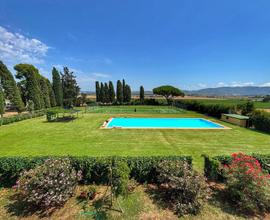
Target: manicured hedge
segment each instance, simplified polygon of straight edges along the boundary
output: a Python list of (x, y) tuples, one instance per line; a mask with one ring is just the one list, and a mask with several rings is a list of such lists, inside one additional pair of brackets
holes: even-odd
[(0, 126), (2, 125), (6, 125), (12, 123), (24, 120), (33, 118), (38, 117), (45, 115), (46, 111), (44, 110), (39, 110), (41, 111), (36, 111), (32, 114), (28, 113), (23, 113), (16, 115), (8, 117), (0, 118)]
[(265, 132), (270, 133), (270, 113), (263, 111), (261, 111), (257, 110), (252, 113), (250, 118), (251, 120), (252, 125), (256, 128), (255, 129)]
[(174, 105), (177, 107), (192, 111), (194, 111), (211, 116), (218, 118), (221, 118), (222, 113), (230, 113), (234, 108), (234, 106), (230, 106), (221, 104), (208, 104), (202, 103), (198, 101), (194, 100), (176, 100), (175, 102), (174, 100)]
[[(203, 155), (204, 159), (204, 173), (208, 180), (221, 181), (222, 183), (225, 179), (224, 172), (224, 165), (228, 165), (231, 163), (232, 159), (232, 157), (227, 155), (225, 155), (210, 157), (207, 155)], [(249, 155), (257, 159), (260, 163), (262, 168), (269, 173), (270, 173), (270, 165), (269, 167), (270, 161), (270, 155), (254, 154)]]
[[(116, 160), (123, 160), (127, 162), (131, 171), (131, 175), (130, 177), (135, 179), (140, 182), (144, 182), (155, 183), (157, 180), (157, 166), (161, 161), (168, 160), (175, 160), (186, 161), (192, 168), (192, 158), (189, 156), (156, 156), (158, 157), (152, 156), (154, 157), (113, 157)], [(110, 170), (109, 170), (112, 159), (112, 157), (96, 157), (82, 156), (83, 157), (75, 156), (70, 157), (72, 166), (78, 171), (82, 171), (83, 178), (82, 179), (82, 183), (107, 183)], [(42, 164), (46, 159), (51, 158), (65, 158), (63, 157), (45, 157), (0, 157), (0, 186), (10, 186), (14, 185), (19, 176), (22, 171), (31, 169), (38, 165)]]

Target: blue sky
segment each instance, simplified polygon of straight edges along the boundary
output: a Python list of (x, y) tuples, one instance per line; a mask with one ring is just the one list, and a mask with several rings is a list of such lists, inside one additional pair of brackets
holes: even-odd
[(74, 70), (82, 90), (94, 90), (94, 80), (106, 81), (124, 78), (131, 85), (133, 90), (138, 90), (140, 85), (144, 85), (145, 89), (149, 90), (162, 84), (170, 84), (185, 89), (198, 89), (207, 87), (253, 85), (265, 86), (270, 84), (270, 0), (228, 0), (224, 1), (210, 0), (121, 0), (37, 0), (0, 0), (0, 57), (11, 69), (14, 64), (21, 62), (31, 63), (38, 67), (43, 75), (49, 77), (52, 66), (58, 67), (67, 66)]

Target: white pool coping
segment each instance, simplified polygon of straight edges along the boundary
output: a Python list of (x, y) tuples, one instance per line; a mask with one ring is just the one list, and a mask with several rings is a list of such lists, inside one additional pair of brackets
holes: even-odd
[[(188, 119), (201, 119), (212, 123), (218, 125), (222, 127), (209, 128), (211, 127), (190, 128), (186, 128), (168, 127), (123, 127), (119, 126), (112, 127), (108, 127), (109, 123), (115, 118), (108, 118), (110, 119), (106, 120), (100, 128), (103, 129), (152, 129), (159, 130), (157, 129), (166, 130), (202, 130), (228, 130), (233, 128), (228, 127), (216, 122), (214, 122), (208, 119), (204, 118), (185, 118)], [(184, 117), (182, 118), (167, 118), (170, 119), (185, 119)]]

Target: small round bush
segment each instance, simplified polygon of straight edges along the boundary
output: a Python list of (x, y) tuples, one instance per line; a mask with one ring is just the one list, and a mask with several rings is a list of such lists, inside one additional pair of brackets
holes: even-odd
[(80, 173), (76, 173), (72, 167), (68, 159), (48, 159), (41, 165), (33, 169), (24, 172), (19, 179), (15, 187), (17, 189), (19, 197), (23, 199), (24, 201), (36, 206), (42, 210), (46, 210), (48, 208), (55, 208), (64, 204), (72, 195), (79, 179), (80, 179)]
[(231, 155), (233, 159), (230, 165), (225, 165), (225, 171), (227, 179), (226, 184), (226, 194), (229, 199), (237, 208), (239, 210), (248, 214), (264, 213), (265, 212), (270, 211), (270, 175), (266, 173), (262, 170), (261, 166), (257, 159), (247, 155), (240, 153), (235, 153)]
[(161, 194), (162, 198), (173, 210), (178, 216), (182, 216), (188, 214), (197, 214), (201, 209), (206, 201), (209, 190), (205, 181), (205, 178), (197, 172), (192, 170), (190, 166), (186, 162), (182, 161), (164, 161), (160, 163), (157, 169), (159, 174), (158, 178), (160, 186), (162, 189)]

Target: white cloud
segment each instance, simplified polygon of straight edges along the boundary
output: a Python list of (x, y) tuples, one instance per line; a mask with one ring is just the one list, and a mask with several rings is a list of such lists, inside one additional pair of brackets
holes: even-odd
[(262, 87), (270, 87), (270, 82), (267, 82), (260, 85)]
[(255, 84), (254, 82), (232, 82), (230, 86), (235, 87), (252, 86), (256, 85)]
[(15, 63), (22, 62), (26, 62), (34, 64), (41, 63), (43, 62), (43, 59), (46, 55), (49, 48), (49, 46), (38, 40), (33, 38), (32, 39), (24, 36), (19, 33), (14, 33), (10, 32), (6, 29), (4, 27), (0, 26), (0, 56), (4, 61), (9, 62)]
[(103, 73), (92, 73), (93, 76), (100, 78), (106, 78), (110, 77), (110, 75)]

